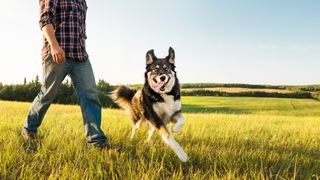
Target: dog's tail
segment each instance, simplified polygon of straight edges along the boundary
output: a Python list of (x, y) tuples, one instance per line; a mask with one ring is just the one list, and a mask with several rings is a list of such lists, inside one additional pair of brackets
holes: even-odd
[(121, 86), (112, 92), (111, 97), (116, 104), (120, 107), (126, 110), (128, 110), (131, 106), (131, 101), (137, 91), (137, 90), (131, 88), (127, 86)]

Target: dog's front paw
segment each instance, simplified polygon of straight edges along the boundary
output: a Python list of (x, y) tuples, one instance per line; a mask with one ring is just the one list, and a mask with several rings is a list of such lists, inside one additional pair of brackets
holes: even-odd
[(172, 127), (172, 132), (176, 133), (181, 132), (183, 125), (179, 124), (176, 124), (176, 125)]
[(183, 152), (183, 153), (178, 155), (179, 159), (183, 162), (187, 162), (188, 160), (189, 159), (187, 154)]

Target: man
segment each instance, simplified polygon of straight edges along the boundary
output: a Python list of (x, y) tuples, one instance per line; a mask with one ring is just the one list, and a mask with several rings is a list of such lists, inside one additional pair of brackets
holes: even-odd
[(30, 109), (21, 134), (25, 140), (34, 139), (38, 128), (40, 126), (45, 114), (53, 100), (54, 96), (67, 74), (71, 77), (74, 86), (80, 103), (85, 129), (86, 137), (88, 145), (96, 147), (103, 148), (107, 146), (107, 139), (100, 127), (101, 127), (101, 105), (98, 97), (98, 93), (92, 68), (85, 48), (86, 32), (86, 26), (85, 26), (87, 6), (85, 0), (40, 0), (40, 19), (39, 23), (44, 36), (44, 41), (42, 53), (43, 77), (43, 81), (41, 89), (39, 93), (34, 100)]

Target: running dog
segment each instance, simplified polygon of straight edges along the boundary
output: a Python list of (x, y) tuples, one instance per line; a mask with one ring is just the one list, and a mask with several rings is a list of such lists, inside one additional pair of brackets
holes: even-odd
[(188, 159), (187, 155), (171, 134), (166, 125), (171, 122), (176, 124), (172, 127), (172, 132), (180, 132), (185, 122), (185, 120), (181, 112), (181, 106), (180, 87), (175, 69), (175, 51), (170, 47), (168, 56), (164, 58), (157, 58), (154, 53), (153, 49), (148, 51), (146, 55), (146, 63), (145, 82), (143, 88), (144, 89), (136, 90), (126, 86), (120, 86), (114, 91), (113, 91), (111, 96), (116, 104), (127, 111), (131, 115), (132, 123), (133, 121), (132, 128), (131, 140), (134, 136), (136, 129), (140, 127), (141, 122), (146, 122), (149, 128), (147, 141), (149, 142), (155, 130), (158, 130), (163, 140), (177, 155), (182, 162), (186, 162)]

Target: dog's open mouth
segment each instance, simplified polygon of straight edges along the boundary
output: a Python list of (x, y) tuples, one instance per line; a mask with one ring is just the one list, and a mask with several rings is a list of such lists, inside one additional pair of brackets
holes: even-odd
[(154, 86), (153, 84), (153, 89), (157, 90), (158, 91), (165, 91), (165, 89), (166, 83), (161, 81), (159, 82), (157, 82)]

